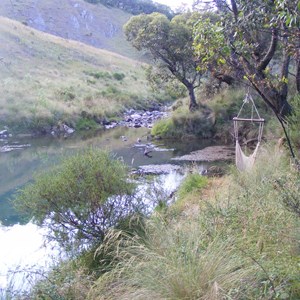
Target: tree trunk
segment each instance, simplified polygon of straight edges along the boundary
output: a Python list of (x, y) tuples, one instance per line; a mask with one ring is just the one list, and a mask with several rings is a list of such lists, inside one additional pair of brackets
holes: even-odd
[(193, 85), (189, 85), (188, 87), (187, 85), (187, 88), (189, 92), (190, 101), (189, 104), (189, 110), (192, 111), (196, 110), (198, 108), (198, 104), (197, 104)]

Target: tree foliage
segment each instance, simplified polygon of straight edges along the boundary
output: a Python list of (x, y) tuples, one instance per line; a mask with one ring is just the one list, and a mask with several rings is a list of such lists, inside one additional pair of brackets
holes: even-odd
[(127, 171), (125, 166), (120, 160), (112, 159), (109, 154), (100, 150), (90, 149), (66, 159), (60, 164), (43, 174), (36, 175), (33, 182), (18, 192), (15, 201), (16, 206), (21, 210), (31, 216), (38, 225), (43, 225), (49, 228), (51, 232), (51, 238), (57, 241), (67, 249), (76, 249), (76, 247), (89, 246), (100, 243), (103, 239), (106, 231), (109, 227), (116, 226), (125, 219), (130, 217), (141, 211), (141, 206), (138, 200), (133, 198), (134, 185), (127, 180)]
[(231, 78), (240, 81), (245, 80), (246, 84), (254, 88), (266, 103), (273, 111), (285, 131), (286, 116), (291, 112), (288, 91), (293, 90), (292, 86), (295, 82), (296, 90), (300, 93), (300, 29), (299, 4), (292, 0), (281, 0), (271, 1), (267, 0), (259, 1), (233, 0), (229, 1), (221, 0), (213, 0), (217, 9), (216, 13), (218, 20), (204, 21), (200, 19), (195, 29), (195, 46), (198, 56), (202, 58), (199, 62), (199, 68), (212, 71), (220, 80)]
[(189, 93), (190, 99), (190, 109), (192, 110), (197, 107), (194, 89), (200, 84), (200, 80), (202, 75), (201, 71), (196, 69), (197, 65), (193, 49), (193, 26), (199, 17), (199, 13), (187, 13), (176, 16), (171, 20), (159, 13), (155, 13), (148, 15), (141, 15), (132, 17), (125, 25), (124, 28), (127, 39), (131, 42), (134, 47), (140, 51), (145, 51), (149, 52), (159, 68), (164, 75), (170, 78), (175, 78), (185, 86)]

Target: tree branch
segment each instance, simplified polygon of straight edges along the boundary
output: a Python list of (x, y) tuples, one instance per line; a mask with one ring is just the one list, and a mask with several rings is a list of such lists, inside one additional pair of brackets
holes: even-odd
[(258, 66), (258, 71), (263, 71), (267, 67), (274, 55), (278, 44), (278, 29), (276, 28), (272, 28), (272, 37), (271, 41), (270, 46), (266, 54), (263, 58)]
[(233, 15), (234, 13), (235, 22), (237, 22), (238, 18), (238, 12), (239, 14), (238, 10), (237, 5), (235, 0), (231, 0), (231, 4)]

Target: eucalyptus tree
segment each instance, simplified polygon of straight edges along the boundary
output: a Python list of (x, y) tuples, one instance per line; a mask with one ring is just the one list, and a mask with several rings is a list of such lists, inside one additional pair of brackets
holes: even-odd
[(187, 13), (175, 16), (171, 21), (166, 16), (159, 13), (155, 13), (148, 15), (141, 15), (132, 17), (124, 26), (124, 30), (127, 38), (137, 50), (149, 53), (163, 76), (176, 79), (184, 85), (188, 91), (190, 100), (189, 105), (190, 111), (198, 107), (195, 95), (195, 88), (199, 86), (201, 78), (203, 74), (201, 70), (197, 69), (197, 64), (193, 48), (193, 26), (199, 17), (199, 13)]
[[(199, 68), (205, 70), (212, 70), (222, 81), (222, 77), (245, 81), (256, 90), (263, 100), (272, 110), (281, 124), (289, 142), (286, 130), (286, 117), (291, 111), (288, 92), (293, 91), (300, 92), (300, 18), (299, 14), (300, 4), (292, 0), (257, 0), (252, 1), (242, 0), (213, 0), (216, 8), (215, 13), (219, 20), (209, 21), (200, 18), (195, 30), (195, 47), (197, 55), (201, 58), (199, 62)], [(294, 153), (290, 144), (289, 147), (294, 158)]]

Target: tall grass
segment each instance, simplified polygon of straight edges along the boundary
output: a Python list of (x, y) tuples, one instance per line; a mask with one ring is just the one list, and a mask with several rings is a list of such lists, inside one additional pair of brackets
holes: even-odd
[(209, 198), (196, 194), (192, 203), (199, 214), (188, 214), (188, 209), (179, 216), (172, 214), (172, 210), (167, 218), (154, 217), (146, 226), (146, 236), (125, 237), (115, 249), (114, 256), (118, 262), (117, 267), (99, 279), (97, 283), (90, 293), (90, 299), (300, 299), (300, 287), (299, 283), (300, 273), (299, 263), (300, 259), (299, 236), (300, 221), (298, 215), (286, 208), (282, 198), (282, 192), (275, 183), (278, 178), (287, 182), (299, 178), (299, 174), (289, 167), (288, 159), (281, 153), (272, 153), (273, 149), (266, 147), (252, 172), (242, 173), (232, 170), (233, 174), (223, 179), (223, 185), (212, 193), (202, 193), (210, 196)]
[(230, 240), (226, 243), (216, 236), (208, 246), (205, 242), (207, 233), (195, 222), (188, 222), (179, 227), (173, 226), (161, 220), (156, 220), (148, 224), (146, 240), (130, 239), (126, 241), (125, 247), (119, 248), (115, 256), (120, 259), (119, 265), (109, 274), (99, 279), (98, 283), (100, 287), (105, 281), (106, 289), (100, 289), (99, 293), (94, 289), (90, 299), (221, 299), (224, 295), (237, 286), (250, 284), (253, 280), (252, 269), (249, 259), (244, 259), (234, 251), (234, 241)]

